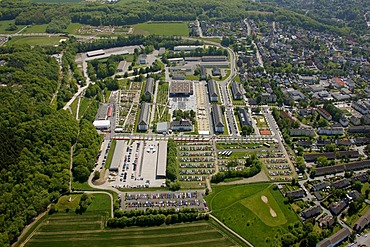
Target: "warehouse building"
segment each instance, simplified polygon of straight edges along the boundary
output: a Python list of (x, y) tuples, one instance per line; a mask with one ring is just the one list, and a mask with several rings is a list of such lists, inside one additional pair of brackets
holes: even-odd
[(159, 141), (158, 146), (157, 158), (156, 171), (156, 178), (159, 179), (163, 179), (166, 177), (166, 173), (167, 155), (167, 141)]

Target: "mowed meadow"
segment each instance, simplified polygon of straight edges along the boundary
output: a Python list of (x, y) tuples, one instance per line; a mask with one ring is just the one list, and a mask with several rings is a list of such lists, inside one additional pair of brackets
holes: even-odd
[(227, 186), (223, 185), (213, 187), (213, 191), (206, 198), (212, 214), (229, 227), (256, 246), (272, 246), (275, 242), (279, 242), (282, 234), (288, 232), (288, 225), (296, 223), (300, 225), (300, 221), (289, 205), (284, 204), (284, 199), (279, 190), (274, 189), (274, 185), (267, 183), (256, 183), (251, 184)]

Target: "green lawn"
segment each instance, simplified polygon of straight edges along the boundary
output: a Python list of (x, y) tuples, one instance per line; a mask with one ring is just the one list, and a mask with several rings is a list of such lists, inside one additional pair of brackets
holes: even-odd
[(109, 169), (110, 168), (113, 157), (114, 152), (115, 150), (116, 144), (116, 140), (113, 140), (111, 146), (111, 147), (108, 153), (105, 165), (104, 167), (107, 169)]
[(187, 36), (189, 35), (189, 31), (188, 24), (185, 22), (158, 22), (154, 23), (143, 23), (134, 25), (134, 33), (139, 34), (147, 35), (152, 34), (160, 35), (173, 36)]
[[(283, 203), (284, 198), (278, 190), (273, 190), (271, 183), (257, 183), (255, 184), (225, 186), (214, 186), (211, 194), (206, 197), (209, 206), (213, 214), (228, 226), (249, 241), (255, 246), (271, 246), (275, 245), (281, 235), (288, 232), (287, 225), (300, 222), (297, 216), (292, 210), (289, 205)], [(263, 202), (261, 198), (264, 195), (268, 201), (267, 203)], [(271, 212), (272, 209), (275, 213)]]
[(32, 25), (27, 28), (22, 32), (24, 33), (44, 33), (46, 32), (46, 28), (48, 24), (43, 24), (41, 25)]
[(28, 44), (31, 46), (37, 46), (35, 45), (43, 46), (58, 45), (61, 38), (62, 37), (36, 37), (38, 36), (24, 37), (19, 36), (17, 37), (12, 37), (12, 39), (7, 43), (12, 44)]
[(75, 99), (70, 106), (72, 113), (72, 115), (75, 119), (76, 117), (77, 111), (78, 101), (78, 97), (76, 98)]
[(0, 33), (5, 34), (10, 34), (15, 33), (22, 29), (25, 26), (23, 25), (17, 25), (17, 29), (13, 31), (8, 31), (6, 30), (9, 26), (10, 25), (14, 24), (14, 20), (4, 20), (0, 21)]
[(82, 27), (82, 24), (78, 23), (70, 23), (67, 28), (66, 31), (67, 33), (72, 34), (76, 34), (76, 31)]
[(36, 2), (51, 3), (80, 3), (83, 1), (79, 0), (31, 0), (31, 2)]
[[(78, 205), (81, 197), (81, 194), (73, 194), (71, 195), (65, 195), (59, 198), (58, 203), (57, 201), (56, 207), (58, 210), (59, 211), (65, 211), (66, 209), (70, 210), (74, 210)], [(69, 199), (69, 198), (71, 198), (70, 202)]]
[(84, 114), (90, 105), (91, 104), (91, 100), (87, 98), (83, 97), (80, 102), (80, 106), (78, 118), (80, 119)]

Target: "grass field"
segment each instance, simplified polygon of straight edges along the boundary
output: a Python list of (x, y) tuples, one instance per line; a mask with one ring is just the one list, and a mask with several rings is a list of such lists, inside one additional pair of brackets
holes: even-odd
[(82, 24), (78, 23), (70, 23), (67, 28), (66, 31), (67, 33), (72, 34), (76, 34), (76, 31), (82, 27)]
[(23, 32), (24, 33), (44, 33), (46, 32), (46, 28), (48, 24), (43, 24), (41, 25), (32, 25), (26, 28)]
[(76, 118), (77, 110), (78, 102), (78, 98), (75, 98), (75, 99), (70, 106), (72, 112), (72, 116), (75, 118)]
[(17, 25), (17, 30), (12, 31), (8, 31), (6, 30), (9, 26), (10, 25), (14, 24), (14, 20), (4, 20), (0, 21), (0, 33), (4, 34), (8, 34), (15, 33), (22, 29), (25, 26), (23, 25)]
[(116, 140), (113, 140), (111, 146), (111, 147), (108, 153), (105, 165), (104, 167), (107, 169), (109, 169), (110, 168), (113, 157), (114, 152), (115, 150), (116, 144)]
[[(287, 228), (288, 224), (293, 224), (300, 221), (297, 216), (288, 205), (284, 204), (282, 194), (277, 190), (273, 190), (271, 183), (257, 183), (234, 186), (215, 186), (212, 193), (206, 199), (213, 214), (228, 226), (256, 246), (271, 246), (275, 244), (274, 241), (283, 233), (288, 231)], [(267, 202), (262, 201), (262, 196), (266, 197)]]
[(59, 44), (61, 37), (39, 37), (33, 36), (35, 37), (29, 36), (31, 37), (12, 37), (12, 39), (7, 43), (12, 44), (28, 44), (31, 46), (35, 46), (37, 45), (42, 46), (46, 46), (55, 45)]
[(80, 102), (80, 107), (78, 116), (79, 120), (84, 114), (90, 105), (91, 104), (91, 100), (87, 98), (83, 97)]
[(162, 35), (171, 36), (188, 36), (189, 34), (188, 24), (185, 22), (173, 22), (169, 23), (163, 22), (164, 23), (159, 22), (157, 23), (143, 23), (134, 25), (134, 33), (137, 34), (149, 35), (150, 34)]

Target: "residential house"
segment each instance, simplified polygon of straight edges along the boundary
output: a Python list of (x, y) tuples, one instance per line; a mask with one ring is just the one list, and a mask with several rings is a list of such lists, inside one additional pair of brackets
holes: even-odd
[(334, 202), (329, 205), (329, 209), (334, 215), (338, 215), (345, 209), (348, 204), (346, 200), (342, 200), (338, 202)]
[(234, 100), (239, 100), (243, 98), (243, 94), (241, 92), (239, 84), (237, 82), (233, 81), (231, 85), (232, 92)]
[(308, 219), (311, 218), (320, 214), (322, 210), (320, 206), (316, 205), (318, 206), (313, 206), (303, 211), (302, 212), (301, 214), (304, 219)]
[(344, 134), (344, 129), (341, 127), (330, 127), (328, 128), (318, 128), (318, 134), (321, 135), (338, 135), (340, 136)]
[(349, 229), (347, 228), (342, 228), (342, 229), (338, 231), (334, 234), (328, 238), (326, 238), (318, 243), (317, 242), (316, 247), (332, 247), (337, 246), (351, 235), (351, 233)]
[(324, 109), (325, 108), (317, 107), (316, 111), (327, 120), (329, 121), (333, 119), (332, 118), (331, 114)]
[(315, 134), (315, 133), (314, 129), (310, 128), (291, 128), (290, 130), (289, 128), (290, 136), (314, 136)]
[(366, 213), (357, 220), (353, 228), (354, 230), (358, 232), (362, 232), (365, 228), (370, 222), (370, 208)]
[(298, 189), (300, 190), (290, 191), (289, 191), (285, 193), (285, 197), (287, 197), (294, 200), (295, 199), (301, 198), (305, 196), (305, 193), (303, 189)]
[(344, 178), (333, 182), (332, 185), (334, 187), (338, 189), (344, 188), (349, 186), (350, 184), (351, 186), (351, 182), (346, 178)]

